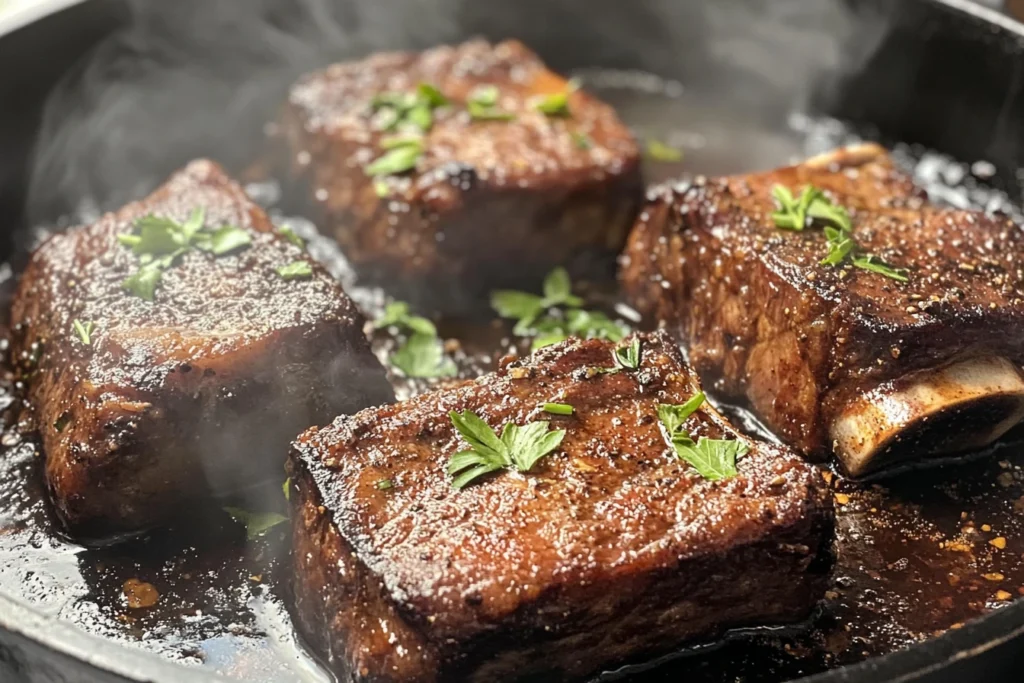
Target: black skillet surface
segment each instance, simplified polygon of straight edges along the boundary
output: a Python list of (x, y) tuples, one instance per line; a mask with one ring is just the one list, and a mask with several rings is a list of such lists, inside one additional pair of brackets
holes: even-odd
[[(323, 37), (330, 48), (295, 49), (280, 73), (307, 68), (325, 60), (391, 47), (422, 47), (474, 34), (525, 39), (554, 66), (563, 70), (598, 65), (642, 89), (647, 80), (622, 69), (638, 69), (674, 78), (686, 85), (690, 102), (728, 103), (737, 151), (723, 158), (687, 138), (688, 164), (709, 173), (739, 171), (779, 163), (774, 137), (757, 132), (788, 129), (790, 112), (803, 109), (839, 116), (870, 137), (924, 144), (968, 162), (986, 160), (994, 166), (976, 166), (979, 175), (1020, 201), (1017, 169), (1024, 156), (1023, 36), (1017, 26), (959, 0), (843, 3), (823, 0), (778, 0), (774, 3), (717, 0), (714, 11), (704, 11), (699, 2), (531, 1), (498, 5), (451, 1), (428, 13), (423, 3), (347, 3), (340, 20), (350, 31)], [(117, 205), (192, 157), (211, 153), (238, 167), (251, 151), (222, 139), (254, 137), (280, 92), (269, 86), (257, 89), (250, 107), (173, 130), (183, 136), (131, 138), (133, 118), (114, 119), (105, 131), (108, 139), (82, 142), (82, 132), (59, 142), (93, 152), (123, 148), (146, 151), (145, 178), (132, 186), (117, 172), (131, 153), (100, 155), (105, 162), (58, 172), (63, 165), (41, 163), (25, 217), (27, 172), (23, 166), (44, 94), (83, 52), (128, 17), (121, 3), (90, 0), (0, 39), (0, 214), (8, 246), (16, 228), (72, 210), (76, 174), (90, 173), (89, 192)], [(212, 681), (221, 679), (91, 635), (0, 594), (0, 681)], [(815, 681), (927, 680), (934, 681), (1015, 680), (1024, 638), (1024, 602), (1016, 602), (906, 650), (821, 674)], [(706, 670), (720, 660), (746, 656), (764, 643), (741, 641), (722, 650), (658, 668), (640, 680), (721, 679)], [(953, 492), (964, 506), (978, 499), (989, 512), (1013, 508), (944, 483), (957, 478), (997, 477), (1003, 466), (990, 462), (920, 475), (938, 491)], [(943, 599), (980, 588), (976, 580), (953, 592), (917, 587), (899, 607), (931, 613)], [(871, 496), (846, 487), (854, 498), (843, 518), (852, 522), (879, 517)], [(224, 1), (177, 3), (182, 16), (192, 9), (229, 14), (239, 6)], [(944, 572), (944, 554), (914, 544), (909, 558)], [(953, 610), (967, 617), (995, 608), (1000, 602), (967, 599)], [(912, 507), (935, 504), (904, 476), (901, 484)], [(890, 650), (884, 629), (862, 647), (868, 655)], [(209, 29), (226, 50), (247, 49), (223, 33), (229, 24)], [(66, 129), (52, 112), (44, 124), (44, 137)], [(279, 13), (273, 21), (282, 32), (294, 31), (293, 16)], [(999, 454), (1010, 472), (1021, 460), (1014, 447)], [(1020, 520), (990, 520), (996, 528), (1020, 529)], [(206, 93), (215, 101), (195, 105), (196, 110), (216, 109), (218, 93)], [(153, 115), (155, 105), (139, 102), (139, 116)], [(967, 191), (970, 198), (984, 204), (990, 195)], [(846, 600), (870, 602), (870, 594), (860, 592)], [(949, 165), (941, 172), (955, 175), (961, 167)], [(100, 573), (89, 577), (98, 586), (106, 581)], [(855, 603), (846, 607), (849, 614), (863, 614)], [(917, 576), (930, 577), (927, 567), (917, 567)], [(229, 84), (234, 74), (218, 74)], [(145, 56), (147, 46), (133, 46)], [(306, 0), (304, 9), (320, 4)]]

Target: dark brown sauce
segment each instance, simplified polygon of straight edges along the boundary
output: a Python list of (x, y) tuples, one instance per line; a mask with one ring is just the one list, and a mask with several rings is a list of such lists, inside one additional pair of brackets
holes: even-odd
[[(678, 680), (683, 673), (688, 681), (778, 681), (802, 676), (900, 649), (942, 633), (1024, 594), (1024, 448), (1006, 445), (981, 459), (924, 470), (912, 470), (879, 482), (856, 485), (823, 470), (835, 489), (838, 513), (838, 558), (833, 584), (819, 614), (803, 630), (753, 630), (655, 666), (624, 670), (609, 677), (633, 681)], [(0, 591), (41, 611), (132, 647), (252, 683), (328, 680), (295, 640), (287, 614), (287, 527), (282, 524), (252, 542), (218, 504), (185, 513), (175, 526), (110, 549), (83, 549), (61, 536), (50, 515), (30, 425), (17, 423), (20, 406), (10, 374), (0, 378), (0, 409), (5, 410), (6, 429), (0, 441)], [(648, 179), (656, 180), (696, 173), (739, 172), (769, 167), (851, 141), (847, 128), (836, 122), (797, 117), (788, 122), (764, 122), (749, 114), (716, 107), (714, 102), (648, 76), (602, 72), (589, 74), (589, 84), (615, 105), (641, 138), (652, 137), (684, 150), (682, 163), (648, 162)], [(923, 150), (899, 148), (896, 155), (934, 195), (952, 203), (1013, 211), (1003, 197), (976, 181), (968, 167)], [(460, 342), (455, 354), (463, 377), (485, 372), (516, 345), (506, 325), (441, 321), (442, 335)], [(372, 318), (385, 301), (382, 292), (359, 287), (336, 248), (306, 221), (276, 216), (309, 240), (310, 252), (329, 267)], [(124, 588), (130, 579), (149, 584), (158, 596), (151, 607), (131, 607)], [(270, 207), (276, 202), (274, 184), (251, 185), (252, 195)], [(428, 389), (431, 383), (394, 379), (400, 397)], [(265, 490), (266, 509), (284, 509), (278, 483)], [(13, 283), (9, 268), (0, 285), (0, 306), (6, 311)], [(386, 334), (375, 333), (374, 346), (383, 361), (394, 344)], [(755, 422), (739, 409), (731, 410), (739, 424), (758, 432)], [(597, 301), (611, 283), (598, 283), (590, 298)]]

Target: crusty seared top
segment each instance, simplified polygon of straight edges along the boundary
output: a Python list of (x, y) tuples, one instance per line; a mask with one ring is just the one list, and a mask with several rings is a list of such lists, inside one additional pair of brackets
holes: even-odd
[[(784, 448), (751, 442), (751, 451), (740, 461), (736, 478), (717, 482), (706, 481), (669, 449), (655, 414), (658, 402), (682, 403), (698, 389), (667, 335), (645, 336), (640, 371), (588, 376), (587, 368), (613, 366), (610, 342), (571, 340), (545, 349), (522, 361), (508, 362), (496, 373), (396, 405), (367, 410), (306, 433), (295, 443), (297, 459), (313, 476), (327, 512), (360, 561), (380, 577), (392, 600), (405, 606), (431, 639), (469, 637), (528, 603), (617, 575), (671, 567), (684, 558), (726, 552), (729, 548), (763, 539), (774, 529), (784, 529), (817, 514), (826, 515), (831, 503), (819, 475)], [(500, 472), (460, 491), (453, 488), (444, 468), (448, 458), (462, 447), (447, 411), (472, 409), (494, 428), (510, 420), (518, 424), (545, 419), (568, 431), (559, 450), (541, 460), (530, 474)], [(715, 411), (706, 405), (684, 424), (693, 436), (740, 438)], [(575, 416), (551, 416), (540, 411), (544, 401), (567, 402), (576, 408)], [(376, 483), (387, 478), (395, 485), (382, 491)]]
[[(14, 301), (13, 322), (29, 336), (28, 342), (42, 340), (50, 352), (67, 353), (93, 382), (141, 385), (160, 375), (158, 364), (174, 365), (186, 361), (213, 361), (231, 353), (235, 359), (280, 329), (347, 320), (361, 328), (361, 315), (328, 273), (309, 259), (302, 250), (276, 234), (265, 214), (215, 163), (197, 160), (177, 174), (151, 196), (100, 218), (96, 223), (52, 236), (34, 252)], [(150, 213), (183, 222), (198, 205), (206, 208), (206, 226), (233, 224), (252, 232), (252, 245), (219, 257), (193, 248), (166, 271), (152, 303), (124, 291), (122, 281), (138, 269), (139, 258), (118, 242), (117, 235), (131, 233), (134, 220)], [(313, 277), (286, 281), (274, 270), (302, 258), (313, 262)], [(90, 347), (78, 342), (72, 326), (74, 319), (95, 323)]]
[[(574, 187), (580, 174), (596, 181), (605, 175), (622, 173), (624, 164), (634, 164), (639, 156), (636, 144), (611, 107), (582, 91), (573, 92), (568, 99), (572, 117), (549, 117), (533, 108), (533, 98), (566, 91), (567, 81), (547, 69), (536, 54), (517, 41), (506, 41), (493, 46), (480, 39), (452, 47), (444, 46), (417, 53), (380, 53), (358, 62), (336, 64), (307, 76), (292, 88), (288, 105), (300, 112), (307, 133), (361, 145), (348, 163), (363, 167), (380, 154), (379, 139), (389, 134), (372, 130), (369, 123), (370, 100), (383, 91), (413, 92), (421, 81), (437, 86), (454, 104), (435, 111), (434, 123), (425, 140), (425, 152), (417, 167), (414, 193), (427, 202), (446, 193), (445, 187), (458, 172), (453, 163), (474, 168), (479, 181), (490, 185), (526, 188), (536, 185)], [(516, 115), (515, 121), (473, 121), (465, 110), (466, 99), (478, 85), (495, 84), (500, 92), (498, 107)], [(590, 149), (580, 149), (570, 132), (585, 132), (591, 143)]]
[[(936, 206), (894, 165), (886, 152), (876, 145), (861, 145), (766, 173), (737, 176), (699, 183), (678, 193), (678, 211), (686, 222), (700, 221), (722, 244), (723, 251), (760, 259), (793, 287), (842, 307), (865, 324), (878, 328), (927, 326), (952, 317), (975, 319), (1010, 316), (1024, 322), (1024, 234), (1008, 217)], [(825, 191), (833, 202), (846, 208), (852, 218), (854, 235), (861, 248), (891, 265), (908, 269), (909, 282), (904, 283), (850, 266), (834, 267), (818, 263), (828, 252), (824, 231), (812, 227), (801, 232), (778, 229), (770, 217), (775, 208), (770, 189), (776, 184), (786, 185), (796, 195), (808, 183)]]

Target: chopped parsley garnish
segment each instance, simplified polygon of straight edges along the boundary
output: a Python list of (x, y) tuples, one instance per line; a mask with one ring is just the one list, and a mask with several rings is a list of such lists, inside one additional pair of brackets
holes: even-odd
[(91, 345), (91, 335), (95, 327), (94, 321), (85, 321), (85, 322), (75, 319), (73, 322), (73, 327), (74, 331), (84, 345)]
[(575, 79), (571, 79), (567, 84), (566, 88), (563, 92), (555, 93), (544, 96), (536, 101), (534, 105), (535, 109), (548, 116), (566, 117), (571, 115), (569, 107), (569, 98), (570, 94), (579, 88), (579, 81)]
[(428, 83), (422, 82), (418, 85), (417, 92), (419, 98), (429, 106), (433, 108), (437, 108), (449, 104), (447, 97), (435, 86)]
[(178, 258), (194, 248), (209, 252), (216, 256), (221, 256), (251, 244), (251, 236), (246, 230), (232, 225), (223, 225), (210, 230), (205, 227), (205, 210), (201, 207), (193, 210), (185, 222), (179, 223), (167, 217), (148, 215), (135, 221), (132, 233), (118, 235), (118, 241), (139, 257), (140, 269), (123, 281), (122, 286), (125, 290), (148, 301), (154, 300), (156, 289), (162, 280), (162, 272), (172, 267)]
[(574, 414), (574, 407), (571, 405), (563, 403), (551, 402), (547, 402), (542, 405), (542, 411), (553, 414), (566, 416)]
[(399, 174), (414, 169), (423, 152), (422, 138), (402, 137), (404, 138), (388, 138), (390, 146), (384, 147), (387, 151), (368, 165), (365, 170), (368, 175), (379, 176)]
[(634, 336), (630, 343), (624, 347), (616, 347), (613, 352), (613, 356), (616, 364), (619, 368), (626, 370), (635, 370), (639, 369), (641, 360), (641, 342), (639, 337)]
[(581, 150), (588, 150), (592, 148), (593, 144), (589, 136), (585, 133), (578, 131), (571, 132), (572, 139), (576, 147)]
[(731, 478), (737, 474), (736, 461), (750, 449), (742, 442), (737, 440), (710, 439), (700, 436), (695, 443), (683, 426), (686, 420), (705, 402), (705, 395), (700, 391), (682, 405), (659, 404), (657, 410), (659, 419), (670, 439), (670, 442), (678, 457), (692, 466), (703, 478), (714, 481)]
[(295, 261), (275, 269), (278, 275), (285, 280), (291, 280), (304, 278), (312, 276), (313, 271), (311, 264), (307, 261)]
[(394, 482), (390, 479), (381, 479), (375, 482), (375, 487), (379, 490), (386, 490), (390, 489), (394, 487)]
[(373, 178), (373, 187), (376, 195), (381, 198), (386, 198), (390, 196), (391, 192), (390, 186), (386, 179), (379, 177)]
[(514, 290), (499, 290), (491, 293), (491, 306), (501, 317), (517, 320), (513, 331), (518, 336), (533, 337), (532, 351), (556, 343), (572, 336), (589, 339), (594, 338), (620, 341), (628, 330), (602, 312), (582, 310), (583, 300), (571, 293), (571, 282), (564, 268), (558, 267), (545, 278), (542, 296)]
[(475, 88), (469, 95), (467, 99), (466, 108), (472, 119), (479, 120), (512, 120), (516, 117), (513, 113), (502, 110), (497, 107), (499, 92), (497, 87), (493, 85), (482, 85)]
[(414, 332), (389, 358), (391, 365), (401, 371), (404, 376), (412, 378), (433, 378), (454, 376), (457, 370), (454, 361), (444, 355), (441, 341), (435, 336)]
[(683, 157), (683, 152), (678, 149), (656, 139), (651, 138), (646, 141), (646, 153), (647, 157), (655, 161), (671, 163), (681, 161)]
[(451, 456), (447, 468), (448, 474), (453, 476), (452, 484), (456, 489), (461, 489), (483, 475), (503, 469), (513, 468), (520, 472), (529, 472), (539, 460), (557, 449), (565, 436), (565, 430), (549, 430), (549, 421), (539, 421), (520, 426), (510, 423), (503, 426), (500, 438), (480, 417), (469, 409), (460, 413), (453, 411), (449, 413), (451, 421), (469, 448)]
[(228, 513), (234, 521), (245, 526), (248, 540), (252, 540), (263, 535), (272, 528), (288, 520), (287, 516), (274, 512), (253, 512), (235, 507), (223, 507), (224, 511)]
[(290, 227), (286, 225), (281, 227), (278, 231), (280, 235), (299, 248), (305, 248), (305, 241)]
[(389, 358), (389, 363), (407, 377), (414, 378), (432, 378), (453, 376), (457, 370), (453, 361), (444, 355), (442, 342), (438, 337), (435, 325), (426, 318), (410, 314), (409, 306), (406, 302), (397, 301), (387, 304), (383, 313), (373, 324), (376, 329), (395, 327), (409, 335), (405, 341)]
[(858, 268), (877, 273), (895, 280), (907, 282), (906, 270), (890, 266), (873, 255), (861, 253), (853, 234), (852, 220), (844, 207), (832, 203), (821, 190), (809, 185), (803, 188), (799, 196), (795, 198), (789, 188), (776, 184), (770, 190), (779, 207), (770, 215), (776, 226), (783, 229), (801, 231), (807, 227), (809, 220), (823, 223), (828, 253), (819, 263), (835, 267), (847, 262)]
[(282, 489), (283, 495), (286, 501), (290, 501), (291, 483), (290, 477), (285, 479), (282, 485)]

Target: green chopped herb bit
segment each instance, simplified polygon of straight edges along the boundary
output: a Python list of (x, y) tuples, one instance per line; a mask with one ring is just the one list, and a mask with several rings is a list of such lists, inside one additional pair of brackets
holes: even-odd
[(651, 138), (646, 141), (646, 153), (649, 158), (656, 161), (669, 163), (680, 162), (683, 157), (683, 152), (678, 149), (656, 139)]
[(534, 108), (538, 111), (552, 117), (566, 117), (571, 115), (569, 104), (569, 95), (580, 87), (578, 79), (571, 79), (567, 84), (566, 89), (561, 92), (549, 94), (538, 99), (534, 104)]
[(235, 226), (225, 225), (212, 229), (205, 228), (205, 208), (199, 207), (193, 210), (186, 221), (179, 223), (170, 218), (152, 215), (147, 215), (135, 221), (132, 233), (117, 236), (119, 243), (131, 249), (134, 254), (139, 257), (140, 269), (122, 282), (122, 288), (134, 295), (149, 301), (154, 301), (156, 289), (162, 280), (162, 272), (172, 267), (178, 258), (194, 248), (209, 252), (216, 256), (221, 256), (251, 244), (251, 235), (245, 230)]
[(426, 318), (410, 314), (410, 307), (406, 302), (394, 301), (387, 304), (382, 314), (374, 322), (374, 326), (377, 330), (393, 326), (406, 329), (410, 331), (436, 337), (436, 328), (432, 322)]
[(263, 535), (272, 528), (288, 520), (286, 516), (273, 512), (253, 512), (235, 507), (223, 507), (224, 511), (228, 513), (234, 521), (245, 526), (248, 540), (252, 540)]
[(366, 175), (377, 176), (401, 174), (414, 169), (423, 152), (422, 145), (408, 144), (392, 148), (369, 164), (365, 169)]
[(466, 108), (472, 119), (479, 120), (515, 120), (515, 114), (497, 108), (499, 93), (498, 88), (493, 85), (482, 85), (477, 87), (472, 91), (467, 99)]
[(276, 268), (277, 274), (286, 280), (291, 280), (304, 278), (312, 276), (313, 270), (311, 264), (307, 261), (296, 261)]
[(836, 267), (848, 262), (858, 268), (880, 274), (895, 280), (907, 282), (906, 270), (888, 265), (873, 255), (861, 253), (854, 237), (852, 220), (844, 207), (835, 204), (819, 189), (809, 185), (803, 188), (799, 197), (794, 197), (789, 188), (776, 183), (770, 191), (778, 206), (771, 216), (776, 226), (783, 229), (803, 231), (810, 220), (822, 224), (828, 250), (820, 264)]
[(529, 472), (539, 460), (557, 449), (565, 436), (565, 430), (549, 430), (549, 421), (539, 421), (520, 426), (510, 423), (503, 426), (500, 438), (480, 417), (468, 409), (460, 413), (453, 411), (449, 413), (451, 421), (469, 447), (450, 457), (447, 469), (448, 474), (453, 476), (452, 485), (460, 490), (483, 475), (503, 469), (515, 469), (520, 472)]
[(492, 107), (496, 105), (499, 97), (499, 91), (497, 87), (493, 85), (488, 84), (478, 86), (470, 93), (467, 99), (467, 104), (475, 104), (484, 107)]
[(305, 248), (305, 241), (289, 226), (286, 225), (281, 227), (278, 231), (280, 235), (299, 248)]
[(448, 99), (436, 86), (422, 81), (418, 86), (417, 91), (420, 99), (432, 108), (438, 108), (450, 104)]
[(95, 327), (94, 321), (85, 321), (85, 322), (75, 319), (73, 322), (73, 327), (74, 331), (84, 345), (91, 345), (91, 335)]
[(376, 195), (381, 198), (388, 198), (391, 193), (391, 188), (388, 182), (382, 177), (377, 177), (373, 179), (373, 187)]
[(282, 490), (284, 497), (286, 501), (290, 501), (291, 483), (290, 477), (285, 479), (282, 485)]
[(626, 370), (635, 370), (639, 369), (641, 361), (641, 342), (639, 337), (634, 336), (628, 345), (624, 347), (616, 347), (613, 352), (614, 361), (619, 368)]
[(411, 378), (429, 378), (450, 377), (455, 375), (457, 371), (455, 364), (452, 360), (444, 355), (442, 342), (438, 337), (419, 332), (415, 332), (390, 356), (389, 361), (391, 365), (401, 371), (404, 376)]
[(590, 150), (593, 146), (592, 140), (587, 134), (579, 131), (575, 131), (570, 134), (576, 147), (581, 150)]
[(571, 282), (565, 269), (560, 267), (553, 270), (544, 281), (544, 294), (539, 295), (513, 290), (499, 290), (491, 293), (491, 306), (501, 317), (517, 320), (512, 332), (518, 336), (533, 337), (532, 351), (559, 342), (571, 336), (589, 339), (594, 338), (618, 341), (624, 337), (627, 330), (619, 323), (600, 312), (582, 310), (583, 300), (571, 293)]
[(394, 482), (390, 479), (380, 479), (375, 483), (375, 487), (379, 490), (386, 490), (390, 489), (394, 487)]
[(553, 414), (566, 416), (574, 414), (574, 407), (571, 405), (563, 403), (552, 402), (548, 402), (543, 404), (542, 408), (544, 412), (547, 412)]
[(679, 405), (660, 404), (657, 410), (659, 419), (669, 437), (672, 446), (678, 457), (692, 466), (703, 478), (714, 481), (731, 478), (737, 474), (736, 461), (749, 451), (748, 445), (738, 440), (710, 439), (701, 436), (695, 443), (683, 425), (687, 418), (695, 412), (705, 401), (705, 395), (699, 392), (683, 404)]

